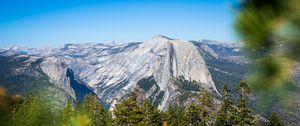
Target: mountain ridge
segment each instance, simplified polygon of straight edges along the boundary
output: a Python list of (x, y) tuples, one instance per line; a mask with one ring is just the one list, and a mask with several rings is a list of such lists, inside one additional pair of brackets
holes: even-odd
[(194, 80), (200, 82), (201, 87), (218, 94), (218, 90), (215, 86), (204, 60), (199, 52), (193, 43), (189, 41), (174, 39), (165, 36), (159, 35), (142, 43), (131, 43), (106, 45), (99, 43), (73, 44), (66, 44), (58, 48), (54, 48), (43, 51), (42, 49), (28, 48), (23, 48), (23, 51), (19, 48), (11, 48), (3, 52), (2, 55), (10, 55), (15, 54), (28, 55), (32, 61), (42, 58), (42, 62), (39, 64), (42, 70), (49, 78), (50, 82), (69, 93), (74, 99), (75, 97), (74, 92), (69, 83), (71, 81), (67, 78), (66, 73), (67, 69), (72, 69), (74, 73), (75, 79), (92, 88), (99, 98), (103, 100), (106, 104), (113, 105), (118, 102), (113, 99), (124, 99), (125, 97), (132, 89), (137, 87), (137, 83), (141, 80), (152, 76), (156, 84), (152, 87), (155, 92), (147, 92), (155, 101), (161, 101), (158, 105), (160, 109), (165, 110), (168, 106), (169, 101), (178, 96), (172, 96), (177, 93), (174, 91), (176, 87), (172, 83), (172, 79), (182, 75), (187, 80)]
[(107, 104), (113, 108), (114, 104), (125, 98), (128, 93), (134, 88), (145, 87), (137, 85), (141, 80), (151, 77), (154, 81), (149, 90), (145, 91), (148, 97), (152, 99), (152, 102), (156, 102), (160, 109), (165, 110), (170, 102), (175, 100), (180, 95), (176, 91), (178, 87), (172, 83), (175, 78), (181, 76), (186, 80), (197, 81), (201, 87), (219, 95), (219, 88), (216, 87), (211, 75), (210, 71), (203, 56), (207, 59), (207, 54), (217, 60), (217, 54), (206, 45), (198, 46), (194, 42), (177, 39), (172, 39), (162, 35), (157, 35), (144, 42), (113, 44), (108, 45), (101, 43), (66, 44), (58, 48), (49, 48), (45, 50), (36, 48), (24, 48), (21, 51), (20, 48), (12, 48), (1, 52), (1, 55), (11, 55), (16, 54), (30, 56), (30, 60), (43, 59), (39, 65), (44, 73), (49, 77), (49, 81), (58, 87), (65, 90), (71, 96), (76, 99), (73, 89), (70, 86), (70, 80), (66, 75), (67, 69), (71, 69), (74, 73), (74, 78), (82, 84), (86, 85), (93, 89), (94, 93)]
[[(163, 36), (156, 36), (144, 42), (139, 42), (116, 44), (91, 43), (75, 44), (66, 44), (56, 48), (28, 48), (24, 47), (20, 48), (0, 49), (0, 58), (3, 59), (0, 63), (0, 68), (10, 74), (1, 73), (0, 84), (14, 93), (21, 94), (36, 92), (42, 88), (50, 91), (49, 97), (53, 95), (62, 99), (55, 103), (59, 105), (66, 99), (75, 99), (80, 101), (82, 95), (77, 96), (71, 82), (85, 86), (97, 95), (105, 107), (110, 110), (114, 109), (114, 105), (127, 98), (132, 89), (136, 88), (141, 91), (144, 97), (150, 99), (151, 102), (161, 110), (166, 110), (169, 104), (180, 103), (187, 105), (195, 100), (201, 88), (207, 89), (218, 97), (218, 92), (222, 90), (225, 83), (232, 91), (233, 99), (238, 99), (238, 93), (234, 90), (239, 81), (245, 79), (245, 75), (251, 64), (244, 53), (240, 44), (224, 43), (211, 40), (193, 41), (188, 41), (177, 39), (173, 39)], [(269, 109), (275, 109), (283, 115), (285, 120), (298, 120), (297, 113), (275, 107)], [(72, 79), (67, 76), (68, 69), (72, 70), (73, 75)], [(296, 76), (299, 77), (299, 71), (296, 71)], [(291, 115), (296, 118), (285, 118)], [(202, 72), (204, 77), (200, 77), (200, 72)], [(43, 84), (38, 84), (39, 80)], [(36, 86), (33, 91), (32, 86)], [(78, 94), (84, 94), (83, 91)], [(39, 78), (41, 74), (43, 77)], [(273, 103), (278, 106), (277, 103)]]

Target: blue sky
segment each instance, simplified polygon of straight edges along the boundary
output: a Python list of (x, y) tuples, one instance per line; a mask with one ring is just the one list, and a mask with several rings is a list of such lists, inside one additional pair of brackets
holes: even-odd
[(32, 47), (57, 47), (65, 43), (97, 42), (118, 41), (122, 42), (141, 41), (147, 40), (156, 35), (161, 34), (169, 37), (190, 40), (209, 39), (233, 42), (238, 40), (234, 33), (233, 27), (234, 19), (233, 8), (234, 0), (25, 0), (0, 0), (0, 47), (8, 47), (12, 45), (18, 45)]

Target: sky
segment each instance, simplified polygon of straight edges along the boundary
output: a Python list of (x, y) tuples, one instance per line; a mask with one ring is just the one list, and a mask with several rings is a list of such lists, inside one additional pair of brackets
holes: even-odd
[(13, 45), (17, 45), (31, 47), (57, 47), (66, 43), (83, 43), (92, 42), (103, 43), (111, 41), (123, 42), (144, 41), (150, 39), (154, 36), (159, 34), (178, 39), (191, 40), (209, 39), (230, 42), (234, 42), (238, 41), (233, 28), (234, 18), (234, 0), (0, 0), (0, 48), (6, 48)]

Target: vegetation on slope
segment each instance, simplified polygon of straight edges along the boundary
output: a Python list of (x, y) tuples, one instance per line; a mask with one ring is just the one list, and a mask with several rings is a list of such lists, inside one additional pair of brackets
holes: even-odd
[[(231, 95), (229, 90), (225, 85), (223, 93), (224, 98), (221, 106), (218, 107), (215, 103), (215, 98), (208, 92), (202, 89), (196, 102), (191, 103), (187, 106), (181, 106), (181, 104), (172, 104), (166, 112), (164, 112), (159, 110), (147, 99), (140, 97), (141, 93), (137, 90), (133, 91), (131, 95), (120, 103), (116, 105), (112, 113), (104, 109), (97, 97), (91, 94), (85, 96), (84, 100), (81, 102), (76, 102), (70, 101), (64, 106), (62, 110), (52, 111), (53, 104), (49, 104), (49, 101), (40, 96), (28, 95), (24, 97), (17, 97), (8, 93), (4, 88), (0, 88), (0, 98), (2, 102), (0, 103), (1, 117), (0, 119), (1, 125), (24, 126), (30, 126), (49, 125), (53, 126), (57, 125), (68, 126), (121, 126), (125, 125), (130, 126), (135, 126), (139, 125), (146, 126), (159, 126), (163, 124), (167, 124), (170, 126), (177, 126), (181, 125), (196, 126), (200, 125), (205, 126), (209, 126), (213, 125), (218, 126), (223, 126), (225, 125), (230, 126), (261, 125), (267, 124), (259, 118), (247, 105), (246, 98), (250, 92), (249, 88), (243, 80), (239, 85), (237, 89), (240, 95), (239, 101), (235, 103), (231, 99)], [(269, 125), (276, 125), (280, 126), (283, 125), (279, 118), (275, 114), (271, 114), (269, 122), (266, 123)]]

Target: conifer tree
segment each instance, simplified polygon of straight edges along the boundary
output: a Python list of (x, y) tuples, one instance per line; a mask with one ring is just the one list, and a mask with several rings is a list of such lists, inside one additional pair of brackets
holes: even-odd
[(91, 120), (86, 116), (88, 115), (83, 114), (81, 115), (73, 115), (67, 123), (62, 125), (63, 126), (93, 126), (93, 124)]
[(171, 126), (175, 125), (176, 121), (175, 111), (176, 111), (174, 106), (172, 105), (170, 105), (167, 112), (164, 113), (164, 121), (167, 122), (168, 125)]
[(133, 91), (127, 100), (123, 100), (121, 103), (116, 105), (116, 107), (113, 112), (114, 116), (115, 116), (114, 121), (115, 125), (120, 126), (126, 125), (129, 126), (133, 126), (140, 125), (142, 122), (144, 118), (144, 114), (143, 111), (138, 103), (138, 97), (137, 99), (138, 93), (136, 89), (135, 91)]
[(83, 108), (82, 108), (87, 116), (91, 121), (94, 126), (100, 126), (107, 125), (107, 121), (109, 118), (108, 119), (108, 114), (104, 108), (102, 106), (99, 101), (98, 97), (94, 95), (90, 94), (89, 94), (84, 97), (83, 106)]
[(70, 118), (74, 115), (74, 112), (73, 107), (71, 101), (68, 101), (66, 105), (63, 109), (60, 115), (59, 120), (60, 120), (60, 124), (67, 124), (65, 123), (69, 122)]
[(144, 113), (144, 118), (142, 122), (142, 125), (151, 126), (158, 126), (162, 124), (162, 119), (161, 112), (156, 108), (152, 104), (147, 98), (143, 103), (142, 108), (142, 109)]
[(41, 97), (29, 95), (30, 96), (27, 96), (23, 104), (22, 103), (18, 110), (15, 114), (13, 119), (12, 120), (12, 125), (17, 126), (38, 126), (42, 125), (46, 126), (50, 126), (54, 125), (54, 116), (50, 109), (50, 107)]
[(74, 112), (77, 116), (78, 115), (83, 114), (83, 110), (82, 103), (79, 101), (78, 101), (75, 103)]
[(223, 94), (223, 103), (221, 108), (217, 113), (216, 121), (215, 122), (215, 126), (230, 126), (234, 124), (234, 117), (237, 113), (237, 111), (233, 105), (233, 103), (231, 99), (230, 92), (230, 91), (227, 85), (224, 85)]
[(212, 116), (214, 111), (213, 100), (211, 95), (208, 91), (204, 90), (202, 90), (199, 97), (199, 106), (201, 122), (200, 123), (201, 126), (205, 126), (212, 125), (213, 116)]
[(284, 124), (281, 120), (277, 115), (277, 114), (273, 112), (269, 118), (268, 119), (269, 121), (267, 125), (270, 126), (284, 126)]
[(165, 113), (165, 117), (164, 122), (165, 120), (168, 124), (168, 126), (183, 126), (185, 123), (184, 117), (185, 111), (184, 107), (183, 107), (179, 105), (175, 104), (176, 105), (170, 105), (167, 112)]
[(247, 107), (246, 97), (250, 94), (250, 89), (247, 84), (246, 81), (241, 81), (237, 88), (240, 97), (238, 107), (238, 113), (235, 119), (235, 123), (238, 125), (254, 125), (255, 122), (254, 121), (255, 119), (254, 114), (253, 114), (251, 109)]
[(191, 104), (190, 104), (186, 111), (186, 113), (185, 117), (186, 121), (185, 121), (188, 126), (193, 126), (200, 125), (201, 123), (201, 119), (200, 115), (201, 115), (199, 108), (199, 106), (198, 106), (193, 103)]

